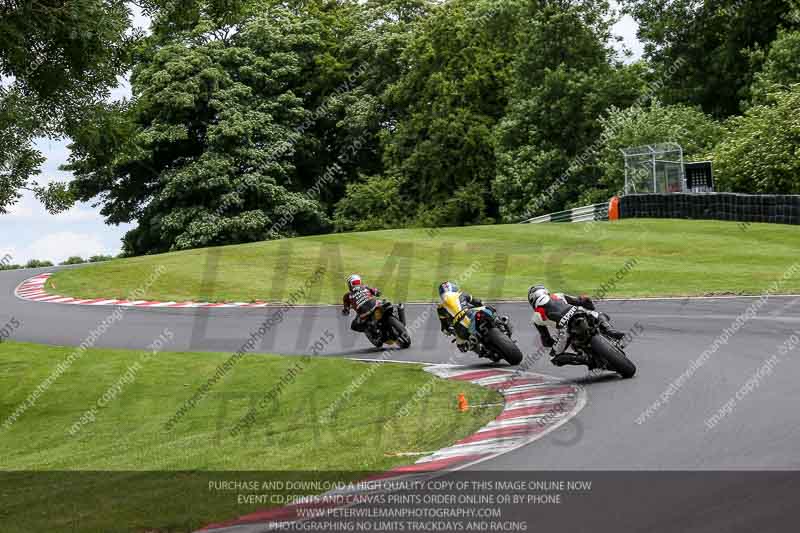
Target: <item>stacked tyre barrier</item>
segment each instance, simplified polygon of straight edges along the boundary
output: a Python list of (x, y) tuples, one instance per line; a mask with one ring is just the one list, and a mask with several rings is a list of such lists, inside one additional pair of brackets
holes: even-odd
[(584, 222), (600, 220), (608, 220), (609, 203), (601, 203), (567, 210), (555, 213), (539, 216), (523, 221), (523, 223), (567, 222)]
[(664, 194), (638, 194), (622, 196), (619, 200), (619, 218), (667, 218), (723, 220), (745, 222), (759, 222), (789, 224), (800, 224), (800, 195), (753, 195), (729, 193), (668, 193)]

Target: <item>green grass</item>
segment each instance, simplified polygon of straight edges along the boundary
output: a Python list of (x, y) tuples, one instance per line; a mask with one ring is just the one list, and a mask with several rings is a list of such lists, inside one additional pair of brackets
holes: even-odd
[[(145, 361), (141, 351), (90, 349), (75, 361), (9, 428), (0, 427), (0, 496), (0, 531), (185, 531), (209, 522), (234, 517), (269, 505), (238, 505), (236, 492), (208, 491), (208, 479), (272, 479), (280, 475), (262, 472), (316, 471), (311, 478), (360, 479), (368, 472), (383, 470), (415, 460), (393, 454), (436, 450), (470, 434), (496, 416), (500, 405), (457, 412), (457, 393), (465, 392), (473, 404), (500, 402), (500, 394), (473, 385), (433, 378), (418, 366), (385, 363), (374, 369), (370, 364), (334, 359), (246, 355), (168, 432), (164, 425), (231, 354), (161, 353)], [(0, 425), (74, 349), (8, 342), (0, 345)], [(231, 437), (232, 427), (298, 363), (303, 365), (277, 398), (258, 411), (250, 432)], [(138, 361), (134, 379), (96, 413), (95, 419), (72, 436), (69, 429)], [(319, 417), (356, 379), (364, 382), (334, 413), (330, 424), (320, 424)], [(414, 402), (414, 393), (427, 384), (431, 393)], [(395, 414), (406, 406), (407, 417)], [(230, 471), (251, 471), (233, 476)]]
[[(756, 223), (744, 228), (734, 222), (632, 219), (612, 223), (574, 224), (505, 225), (427, 230), (396, 230), (320, 236), (187, 251), (121, 260), (57, 273), (48, 283), (48, 290), (58, 294), (90, 298), (104, 297), (127, 298), (133, 290), (142, 288), (157, 266), (164, 271), (138, 298), (166, 301), (200, 300), (213, 301), (285, 301), (321, 266), (326, 270), (321, 282), (298, 294), (297, 301), (307, 303), (334, 303), (340, 301), (347, 273), (360, 272), (367, 283), (381, 287), (390, 298), (429, 301), (435, 298), (435, 288), (443, 279), (456, 278), (471, 292), (490, 298), (524, 299), (528, 286), (540, 280), (559, 290), (611, 296), (664, 296), (761, 293), (797, 260), (800, 232), (795, 226)], [(638, 262), (611, 287), (601, 291), (601, 286), (614, 279), (630, 258)], [(780, 292), (800, 292), (800, 275), (783, 284)]]

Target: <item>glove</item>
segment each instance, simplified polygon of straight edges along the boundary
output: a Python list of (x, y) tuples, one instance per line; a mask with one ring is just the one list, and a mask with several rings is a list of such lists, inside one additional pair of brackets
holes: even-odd
[(450, 326), (443, 330), (446, 336), (453, 336), (455, 335), (455, 331), (454, 327)]
[(555, 341), (552, 337), (542, 338), (542, 345), (545, 347), (550, 348), (554, 346), (555, 345)]
[(459, 350), (463, 353), (467, 352), (469, 349), (469, 344), (466, 342), (462, 342), (464, 343), (458, 343), (457, 346)]
[(343, 308), (341, 311), (343, 315), (347, 316), (348, 314), (349, 316), (349, 309)]

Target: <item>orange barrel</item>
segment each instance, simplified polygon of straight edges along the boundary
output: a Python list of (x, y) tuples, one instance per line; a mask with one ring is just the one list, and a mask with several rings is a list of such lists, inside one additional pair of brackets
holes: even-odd
[(609, 220), (617, 220), (620, 218), (619, 213), (619, 205), (620, 199), (616, 195), (610, 199), (609, 205), (608, 216)]

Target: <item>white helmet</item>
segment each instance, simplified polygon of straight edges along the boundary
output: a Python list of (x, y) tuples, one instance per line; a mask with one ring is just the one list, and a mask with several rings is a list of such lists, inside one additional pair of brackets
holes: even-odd
[(355, 287), (361, 286), (362, 282), (361, 277), (357, 274), (352, 274), (347, 278), (347, 282), (348, 288), (351, 292)]
[(528, 300), (531, 306), (535, 308), (540, 307), (547, 304), (550, 300), (550, 294), (548, 290), (545, 286), (540, 284), (530, 287), (528, 294)]

